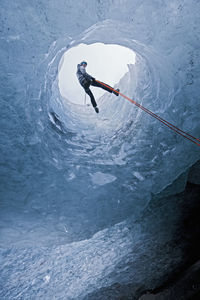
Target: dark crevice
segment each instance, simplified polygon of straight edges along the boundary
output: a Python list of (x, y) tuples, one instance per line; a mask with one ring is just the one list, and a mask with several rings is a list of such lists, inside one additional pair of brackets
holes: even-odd
[[(158, 268), (163, 268), (165, 267), (159, 264), (165, 254), (165, 251), (169, 252), (168, 256), (172, 261), (168, 267), (167, 274), (151, 285), (153, 285), (160, 281), (159, 285), (155, 286), (150, 289), (146, 288), (146, 283), (142, 286), (141, 284), (137, 285), (134, 281), (128, 284), (120, 284), (117, 282), (111, 286), (103, 287), (99, 290), (87, 296), (84, 300), (101, 299), (104, 294), (104, 299), (111, 299), (115, 300), (130, 299), (134, 300), (138, 299), (141, 295), (150, 293), (153, 294), (158, 294), (177, 285), (177, 288), (174, 288), (175, 292), (183, 297), (185, 292), (186, 294), (189, 289), (188, 297), (194, 296), (198, 292), (199, 284), (197, 280), (197, 275), (200, 271), (195, 269), (195, 271), (187, 285), (182, 279), (187, 272), (188, 269), (200, 259), (200, 246), (198, 242), (200, 238), (200, 221), (199, 217), (200, 213), (200, 205), (199, 201), (200, 191), (200, 185), (192, 184), (188, 182), (184, 191), (172, 197), (159, 198), (158, 196), (154, 196), (145, 211), (141, 219), (141, 223), (144, 222), (144, 230), (148, 231), (149, 237), (147, 240), (147, 244), (149, 239), (158, 239), (158, 245), (155, 245), (155, 250), (153, 245), (149, 244), (149, 252), (152, 252), (152, 255), (147, 253), (138, 261), (141, 266), (147, 265), (147, 260), (146, 255), (149, 256), (152, 266), (154, 263), (158, 264)], [(170, 241), (165, 244), (166, 248), (159, 249), (159, 240), (162, 236), (151, 225), (148, 229), (149, 223), (144, 221), (147, 219), (152, 220), (151, 211), (158, 215), (162, 211), (167, 211), (173, 205), (180, 213), (176, 221), (176, 229)], [(177, 249), (181, 249), (181, 262), (177, 264), (173, 262), (173, 252)], [(160, 232), (168, 231), (167, 224), (163, 228), (161, 224)], [(135, 268), (135, 262), (132, 266), (130, 260), (126, 268)], [(164, 223), (167, 223), (167, 217), (163, 215)], [(123, 274), (123, 267), (121, 271), (121, 277)], [(110, 276), (115, 276), (115, 271)], [(177, 201), (174, 206), (173, 201)], [(191, 298), (181, 298), (186, 300)], [(119, 270), (120, 266), (115, 267)], [(157, 226), (156, 221), (154, 226)], [(135, 223), (130, 226), (135, 226)], [(134, 251), (133, 254), (132, 252), (134, 261)], [(174, 300), (179, 298), (173, 298)]]

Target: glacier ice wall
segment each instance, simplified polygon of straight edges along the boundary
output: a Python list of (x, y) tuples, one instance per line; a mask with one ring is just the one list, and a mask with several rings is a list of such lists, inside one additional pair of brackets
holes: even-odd
[[(36, 1), (32, 4), (25, 0), (11, 2), (1, 1), (1, 45), (0, 49), (1, 63), (1, 161), (1, 245), (40, 246), (55, 246), (76, 242), (72, 247), (82, 247), (79, 241), (84, 239), (84, 247), (92, 253), (93, 249), (92, 236), (99, 231), (111, 228), (109, 237), (105, 235), (105, 240), (113, 239), (113, 269), (127, 254), (125, 248), (130, 246), (131, 242), (124, 242), (122, 252), (118, 256), (117, 242), (121, 237), (123, 229), (118, 230), (116, 224), (120, 223), (123, 228), (127, 228), (126, 218), (136, 220), (149, 202), (152, 194), (160, 193), (174, 182), (173, 188), (168, 188), (167, 192), (169, 196), (184, 190), (190, 168), (200, 157), (199, 147), (176, 135), (157, 121), (124, 100), (108, 94), (99, 100), (100, 115), (96, 116), (91, 109), (73, 105), (59, 95), (57, 76), (60, 60), (67, 49), (83, 42), (88, 44), (98, 42), (119, 44), (133, 49), (137, 54), (136, 66), (129, 65), (129, 71), (121, 80), (118, 85), (121, 91), (182, 129), (198, 137), (200, 132), (199, 117), (200, 110), (199, 95), (200, 78), (199, 65), (200, 52), (199, 47), (200, 27), (198, 14), (200, 3), (194, 0), (188, 1), (128, 1), (58, 1)], [(101, 268), (97, 270), (99, 278), (103, 275), (108, 262), (103, 261)], [(95, 234), (93, 238), (101, 249), (101, 244)], [(52, 256), (56, 255), (57, 248), (52, 248)], [(84, 287), (77, 294), (77, 299), (83, 293)], [(93, 291), (97, 288), (93, 282)], [(98, 233), (103, 236), (105, 231)]]

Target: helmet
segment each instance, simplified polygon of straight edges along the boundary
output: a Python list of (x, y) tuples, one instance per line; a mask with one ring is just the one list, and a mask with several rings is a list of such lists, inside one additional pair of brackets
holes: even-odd
[(82, 60), (81, 65), (86, 64), (87, 66), (87, 62), (83, 61)]

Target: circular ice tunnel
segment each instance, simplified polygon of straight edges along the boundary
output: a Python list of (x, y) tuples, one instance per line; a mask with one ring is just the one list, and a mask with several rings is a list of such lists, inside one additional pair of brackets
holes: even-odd
[[(173, 100), (179, 88), (172, 65), (167, 61), (168, 73), (165, 69), (165, 56), (154, 48), (133, 39), (127, 24), (108, 20), (94, 25), (77, 37), (65, 37), (55, 42), (50, 49), (47, 59), (48, 65), (45, 84), (45, 93), (49, 95), (48, 109), (49, 113), (49, 121), (55, 132), (54, 136), (49, 131), (48, 138), (49, 152), (52, 156), (51, 162), (62, 174), (60, 195), (56, 206), (58, 211), (61, 206), (62, 210), (58, 228), (69, 228), (72, 237), (83, 238), (103, 228), (121, 221), (131, 215), (138, 216), (151, 198), (151, 193), (159, 193), (168, 186), (191, 166), (198, 157), (198, 152), (190, 144), (173, 134), (156, 120), (148, 116), (123, 98), (105, 94), (99, 101), (100, 112), (98, 116), (89, 110), (71, 103), (62, 98), (58, 86), (58, 68), (61, 57), (67, 50), (81, 43), (90, 44), (99, 42), (116, 44), (131, 48), (136, 54), (136, 65), (129, 65), (129, 71), (120, 81), (118, 85), (122, 92), (163, 117), (177, 125), (181, 125), (182, 121), (175, 117), (179, 107), (174, 104)], [(187, 176), (187, 171), (176, 187), (168, 193), (177, 193), (184, 189)], [(179, 159), (186, 149), (193, 154), (186, 160)], [(108, 33), (112, 32), (112, 39)]]

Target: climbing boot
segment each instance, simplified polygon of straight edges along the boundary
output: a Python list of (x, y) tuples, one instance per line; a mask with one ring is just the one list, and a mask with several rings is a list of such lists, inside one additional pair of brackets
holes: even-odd
[(119, 91), (121, 90), (117, 89), (114, 91), (112, 92), (117, 96), (119, 96)]
[(99, 108), (98, 107), (94, 107), (94, 108), (97, 114), (98, 112), (99, 114)]

